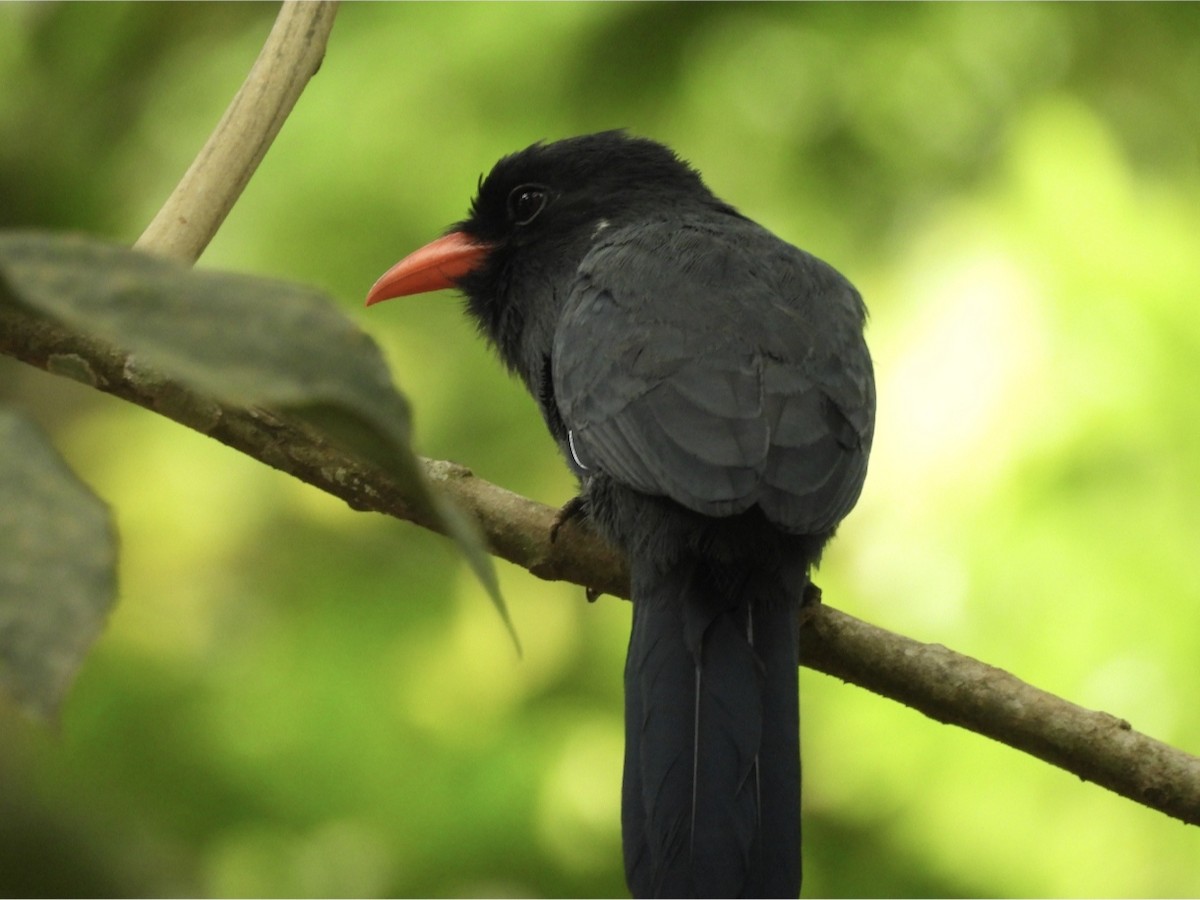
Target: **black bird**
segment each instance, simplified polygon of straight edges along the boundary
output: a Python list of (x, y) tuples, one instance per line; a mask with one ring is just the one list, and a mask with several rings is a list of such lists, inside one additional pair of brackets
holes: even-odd
[(855, 288), (831, 266), (780, 239), (713, 195), (696, 171), (659, 143), (612, 131), (531, 146), (500, 160), (481, 182), (467, 218), (393, 267), (373, 286), (366, 303), (453, 286), (465, 293), (467, 309), (508, 367), (528, 388), (581, 487), (563, 515), (580, 514), (630, 557), (634, 622), (625, 670), (626, 746), (622, 803), (623, 842), (627, 882), (634, 896), (797, 897), (800, 885), (800, 784), (798, 686), (798, 612), (811, 567), (862, 489), (873, 432), (875, 399), (872, 364), (863, 337), (865, 307)]

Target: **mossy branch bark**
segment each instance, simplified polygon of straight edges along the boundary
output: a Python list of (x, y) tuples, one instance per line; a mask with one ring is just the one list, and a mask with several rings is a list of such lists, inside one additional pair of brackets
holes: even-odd
[[(1200, 759), (1133, 730), (1128, 723), (1109, 714), (1088, 710), (1027, 684), (1008, 673), (942, 647), (899, 636), (818, 603), (809, 605), (801, 633), (801, 657), (804, 665), (903, 703), (939, 722), (955, 724), (1019, 749), (1133, 800), (1191, 824), (1200, 825)], [(141, 367), (117, 348), (7, 305), (0, 305), (0, 352), (51, 372), (64, 374), (169, 417), (346, 501), (354, 509), (380, 512), (433, 529), (437, 528), (386, 474), (329, 444), (320, 435), (268, 412), (224, 405)], [(622, 556), (584, 528), (567, 524), (553, 541), (549, 536), (557, 511), (477, 478), (467, 468), (445, 461), (423, 460), (426, 474), (462, 508), (476, 517), (492, 552), (544, 579), (567, 581), (617, 596), (628, 597), (628, 572)]]

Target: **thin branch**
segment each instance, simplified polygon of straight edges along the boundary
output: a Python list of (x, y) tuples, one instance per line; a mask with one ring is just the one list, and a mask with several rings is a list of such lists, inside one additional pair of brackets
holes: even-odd
[[(1200, 759), (1134, 731), (1128, 723), (1104, 713), (1087, 710), (1024, 683), (1008, 673), (936, 645), (924, 644), (889, 632), (822, 605), (810, 605), (801, 634), (802, 664), (901, 702), (938, 721), (961, 726), (1028, 753), (1133, 800), (1191, 824), (1200, 824)], [(427, 527), (434, 527), (385, 474), (328, 444), (320, 436), (262, 411), (225, 406), (142, 368), (116, 348), (13, 307), (0, 304), (0, 351), (50, 372), (64, 374), (169, 417), (346, 501), (354, 509), (377, 511)], [(425, 461), (426, 473), (459, 505), (476, 516), (493, 553), (545, 579), (568, 581), (627, 598), (629, 576), (620, 556), (585, 529), (568, 524), (553, 542), (548, 535), (557, 511), (476, 478), (467, 468), (448, 462)]]
[(1026, 683), (1007, 672), (935, 644), (924, 644), (876, 627), (824, 606), (801, 630), (801, 652), (803, 664), (912, 707), (936, 721), (959, 726), (994, 739), (1191, 825), (1200, 825), (1200, 758), (1133, 730), (1131, 723), (1104, 712), (1089, 710)]
[(305, 86), (319, 68), (337, 8), (337, 2), (286, 0), (252, 69), (210, 137), (182, 179), (135, 245), (139, 249), (193, 264), (199, 258), (238, 199)]

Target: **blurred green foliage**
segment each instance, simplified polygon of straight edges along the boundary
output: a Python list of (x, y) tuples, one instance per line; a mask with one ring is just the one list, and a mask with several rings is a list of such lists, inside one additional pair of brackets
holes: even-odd
[[(563, 502), (573, 487), (529, 401), (503, 374), (449, 295), (361, 310), (363, 294), (382, 269), (462, 215), (479, 172), (530, 141), (620, 126), (669, 142), (743, 211), (846, 272), (868, 299), (882, 410), (867, 490), (819, 573), (829, 602), (881, 625), (976, 656), (1190, 751), (1200, 751), (1200, 304), (1200, 5), (434, 4), (343, 5), (323, 67), (201, 264), (308, 282), (329, 289), (382, 344), (415, 410), (417, 447), (547, 503)], [(0, 708), (0, 895), (619, 895), (620, 676), (629, 609), (501, 564), (501, 579), (526, 650), (519, 661), (494, 612), (448, 542), (405, 524), (362, 514), (150, 413), (0, 358), (0, 398), (41, 420), (75, 469), (114, 507), (122, 538), (121, 600), (54, 733)], [(1200, 893), (1200, 833), (1022, 755), (806, 670), (802, 673), (807, 895), (1194, 896)], [(276, 11), (260, 4), (0, 4), (0, 225), (74, 229), (132, 242), (180, 176), (251, 65)]]

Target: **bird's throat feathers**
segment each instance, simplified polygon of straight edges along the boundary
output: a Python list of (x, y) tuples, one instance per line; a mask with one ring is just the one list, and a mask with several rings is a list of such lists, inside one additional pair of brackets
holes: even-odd
[[(558, 267), (543, 269), (531, 264), (537, 261), (520, 259), (500, 250), (479, 270), (460, 280), (459, 285), (466, 298), (466, 311), (475, 322), (482, 336), (492, 345), (507, 368), (521, 379), (534, 396), (538, 395), (544, 357), (552, 345), (554, 333), (564, 299), (553, 285), (563, 282), (563, 275), (573, 273), (578, 263), (563, 265), (560, 257)], [(556, 269), (569, 269), (566, 274)]]

